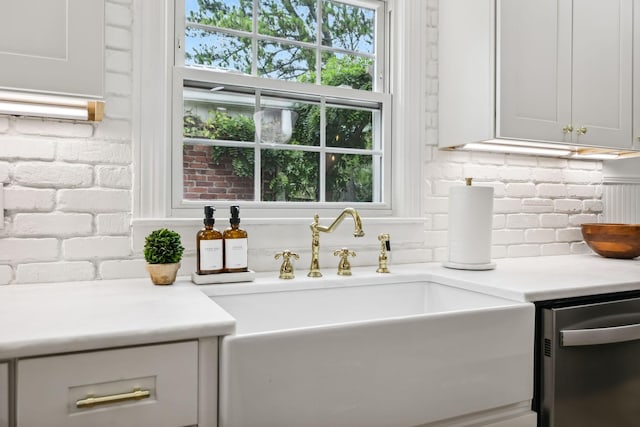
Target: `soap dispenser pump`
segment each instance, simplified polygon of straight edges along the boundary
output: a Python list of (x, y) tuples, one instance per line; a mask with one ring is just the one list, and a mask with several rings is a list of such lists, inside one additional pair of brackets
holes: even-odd
[(204, 212), (205, 216), (204, 221), (204, 228), (197, 233), (197, 257), (196, 270), (198, 274), (210, 274), (222, 272), (224, 268), (223, 263), (223, 236), (221, 232), (214, 227), (215, 221), (214, 214), (215, 208), (211, 206), (204, 206)]
[(240, 221), (239, 206), (234, 205), (230, 207), (230, 227), (226, 229), (223, 234), (224, 244), (225, 272), (243, 272), (248, 271), (248, 233), (239, 227)]

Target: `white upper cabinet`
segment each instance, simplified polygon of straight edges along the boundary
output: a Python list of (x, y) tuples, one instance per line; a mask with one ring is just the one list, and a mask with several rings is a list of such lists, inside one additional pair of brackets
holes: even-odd
[[(447, 147), (490, 139), (536, 141), (627, 150), (640, 148), (640, 116), (634, 122), (633, 111), (640, 110), (640, 0), (448, 0), (440, 2), (440, 50), (439, 54), (440, 104), (440, 147)], [(634, 85), (634, 48), (635, 52), (635, 90)]]
[(104, 0), (0, 0), (0, 82), (0, 88), (47, 93), (67, 94), (88, 97), (102, 97), (104, 90)]
[(497, 65), (498, 93), (497, 136), (501, 138), (563, 142), (600, 147), (632, 148), (632, 74), (633, 0), (544, 0), (533, 2), (525, 0), (498, 0), (498, 44)]

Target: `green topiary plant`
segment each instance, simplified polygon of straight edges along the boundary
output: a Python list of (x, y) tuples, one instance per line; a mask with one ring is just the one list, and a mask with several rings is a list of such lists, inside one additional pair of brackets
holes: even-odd
[(180, 235), (174, 231), (163, 228), (151, 232), (145, 239), (144, 252), (144, 256), (146, 261), (151, 264), (162, 264), (177, 263), (181, 260), (184, 248), (181, 244)]

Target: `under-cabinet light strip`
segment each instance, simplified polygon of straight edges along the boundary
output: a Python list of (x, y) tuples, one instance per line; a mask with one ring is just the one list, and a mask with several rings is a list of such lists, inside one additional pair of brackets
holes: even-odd
[(99, 100), (91, 100), (68, 97), (49, 95), (31, 94), (18, 92), (4, 91), (0, 91), (0, 114), (22, 116), (28, 116), (74, 120), (93, 121), (102, 121), (104, 112), (104, 102)]

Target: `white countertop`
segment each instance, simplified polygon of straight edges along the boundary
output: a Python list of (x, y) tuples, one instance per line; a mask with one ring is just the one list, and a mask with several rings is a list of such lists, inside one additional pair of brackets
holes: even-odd
[(177, 283), (171, 286), (154, 286), (149, 279), (133, 279), (49, 284), (10, 285), (0, 287), (0, 360), (10, 358), (152, 343), (192, 339), (233, 333), (236, 321), (189, 282)]
[(495, 269), (486, 271), (454, 270), (431, 264), (428, 271), (432, 274), (432, 280), (511, 299), (530, 302), (581, 296), (636, 290), (640, 290), (640, 259), (627, 260), (606, 258), (593, 254), (499, 259), (494, 261), (497, 265)]
[(482, 271), (455, 270), (442, 267), (439, 263), (400, 265), (390, 265), (391, 274), (375, 274), (375, 267), (355, 267), (351, 277), (336, 276), (334, 269), (323, 271), (325, 277), (318, 279), (307, 278), (304, 269), (297, 271), (294, 280), (278, 280), (278, 272), (259, 273), (252, 283), (216, 285), (194, 285), (185, 277), (170, 286), (155, 286), (147, 279), (141, 279), (2, 286), (0, 292), (0, 360), (11, 358), (191, 339), (229, 334), (235, 330), (235, 320), (208, 297), (228, 293), (253, 292), (268, 283), (270, 289), (298, 289), (378, 282), (429, 280), (519, 301), (531, 302), (551, 299), (618, 292), (640, 289), (640, 260), (620, 260), (603, 258), (596, 255), (563, 256), (498, 259), (496, 270)]

